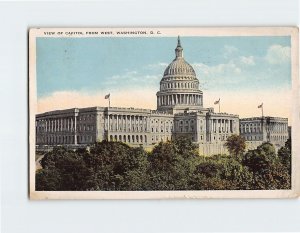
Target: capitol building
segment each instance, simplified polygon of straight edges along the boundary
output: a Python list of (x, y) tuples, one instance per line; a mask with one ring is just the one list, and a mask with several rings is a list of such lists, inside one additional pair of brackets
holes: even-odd
[[(199, 88), (199, 81), (193, 68), (184, 58), (179, 36), (175, 50), (175, 58), (167, 67), (160, 82), (159, 90), (156, 94), (157, 98), (157, 110), (131, 108), (103, 107), (76, 108), (46, 112), (36, 115), (36, 142), (37, 148), (52, 147), (56, 145), (63, 145), (71, 147), (84, 146), (105, 140), (123, 142), (133, 146), (141, 146), (150, 149), (159, 142), (171, 140), (177, 137), (188, 137), (199, 146), (199, 155), (227, 154), (228, 152), (224, 145), (228, 137), (233, 134), (244, 135), (249, 147), (258, 145), (265, 141), (275, 142), (277, 146), (283, 146), (288, 137), (288, 118), (268, 118), (271, 125), (267, 125), (267, 118), (249, 118), (240, 120), (238, 115), (234, 114), (215, 112), (213, 108), (204, 108), (203, 103), (203, 93)], [(278, 130), (270, 136), (270, 131)]]

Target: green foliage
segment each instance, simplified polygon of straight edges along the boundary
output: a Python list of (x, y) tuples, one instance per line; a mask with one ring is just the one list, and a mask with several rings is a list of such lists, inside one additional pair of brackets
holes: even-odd
[(149, 189), (154, 190), (185, 190), (189, 188), (189, 181), (194, 169), (195, 169), (194, 162), (196, 158), (195, 149), (195, 145), (192, 144), (192, 142), (184, 138), (179, 138), (172, 142), (159, 143), (153, 150), (149, 157), (150, 168), (149, 173), (150, 178), (149, 185), (150, 185)]
[(285, 146), (279, 149), (278, 152), (278, 157), (280, 161), (287, 170), (288, 170), (289, 174), (291, 174), (291, 139), (288, 139), (285, 144)]
[(198, 165), (195, 170), (192, 182), (192, 188), (196, 190), (209, 190), (246, 189), (251, 189), (253, 185), (253, 178), (252, 174), (247, 167), (243, 166), (237, 159), (229, 156), (222, 156), (219, 155), (207, 158)]
[(290, 173), (286, 167), (282, 164), (279, 158), (276, 153), (274, 146), (270, 143), (264, 143), (256, 149), (247, 152), (243, 158), (242, 163), (243, 165), (247, 166), (254, 176), (254, 185), (253, 189), (289, 189), (291, 186), (290, 177)]
[(225, 145), (230, 153), (230, 154), (235, 156), (237, 157), (242, 154), (245, 150), (246, 149), (246, 145), (244, 137), (243, 137), (239, 135), (234, 134), (230, 136), (229, 136), (226, 141)]
[(36, 172), (36, 190), (39, 191), (56, 191), (61, 189), (61, 178), (59, 172), (55, 169), (41, 169)]
[(289, 142), (276, 153), (274, 146), (269, 143), (264, 143), (255, 150), (249, 151), (243, 155), (243, 140), (234, 136), (228, 142), (233, 142), (231, 149), (232, 156), (220, 155), (204, 157), (198, 155), (197, 146), (186, 138), (178, 138), (173, 141), (162, 142), (155, 146), (151, 152), (146, 152), (142, 147), (134, 148), (120, 142), (111, 142), (103, 141), (92, 146), (89, 151), (85, 149), (69, 150), (62, 147), (58, 147), (45, 154), (41, 161), (42, 168), (36, 172), (36, 190), (62, 190), (66, 191), (71, 190), (152, 190), (239, 190), (262, 189), (287, 189), (291, 187), (290, 174), (290, 165), (291, 151)]
[(141, 148), (132, 148), (123, 143), (117, 142), (108, 142), (104, 141), (100, 143), (97, 143), (88, 155), (83, 158), (90, 170), (90, 185), (89, 189), (98, 190), (143, 190), (145, 187), (147, 174), (146, 173), (148, 164), (146, 152)]

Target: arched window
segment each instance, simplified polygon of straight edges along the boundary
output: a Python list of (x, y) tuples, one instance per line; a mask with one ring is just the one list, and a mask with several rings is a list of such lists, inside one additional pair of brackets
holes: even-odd
[(113, 137), (114, 136), (110, 135), (110, 141), (113, 141)]

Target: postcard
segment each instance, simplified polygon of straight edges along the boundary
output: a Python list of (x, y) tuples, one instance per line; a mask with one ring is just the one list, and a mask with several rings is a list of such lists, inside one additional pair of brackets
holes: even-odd
[(214, 198), (296, 198), (299, 194), (300, 138), (298, 40), (298, 27), (269, 27), (175, 28), (30, 28), (29, 33), (29, 177), (29, 189), (30, 199), (127, 199)]

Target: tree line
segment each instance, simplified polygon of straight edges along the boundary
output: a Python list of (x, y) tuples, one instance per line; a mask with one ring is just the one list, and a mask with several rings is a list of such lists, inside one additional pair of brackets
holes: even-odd
[(89, 150), (85, 149), (69, 150), (63, 147), (57, 147), (45, 154), (41, 162), (42, 169), (36, 170), (36, 191), (90, 191), (94, 190), (113, 191), (169, 190), (253, 190), (276, 189), (291, 189), (291, 145), (290, 140), (276, 153), (274, 146), (269, 143), (264, 143), (255, 149), (245, 152), (245, 142), (241, 136), (233, 135), (225, 143), (231, 155), (217, 155), (206, 157), (198, 155), (197, 145), (186, 138), (179, 138), (172, 141), (161, 142), (150, 152), (146, 151), (141, 147), (131, 147), (121, 142), (102, 141), (92, 146)]

